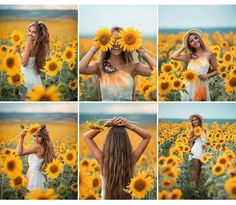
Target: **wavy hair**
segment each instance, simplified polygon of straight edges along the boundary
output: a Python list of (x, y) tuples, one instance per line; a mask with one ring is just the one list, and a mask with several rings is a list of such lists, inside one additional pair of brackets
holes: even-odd
[(124, 127), (113, 126), (109, 131), (103, 146), (102, 157), (102, 174), (104, 179), (105, 185), (105, 199), (131, 199), (131, 195), (127, 193), (123, 190), (129, 184), (130, 180), (133, 176), (134, 170), (134, 162), (132, 154), (132, 148), (127, 131)]
[[(133, 62), (134, 60), (133, 53), (131, 52), (126, 51), (122, 51), (121, 56), (121, 57), (124, 61), (124, 62), (128, 64), (129, 63)], [(100, 59), (102, 62), (107, 60), (109, 59), (111, 54), (110, 50), (109, 50), (105, 52), (100, 53), (102, 54), (101, 55)], [(122, 31), (124, 29), (120, 27), (112, 27), (111, 30), (111, 32), (117, 31), (118, 32)]]
[(36, 37), (34, 45), (35, 55), (35, 67), (38, 74), (42, 73), (39, 70), (43, 68), (46, 62), (46, 60), (49, 55), (49, 49), (50, 51), (49, 44), (49, 33), (46, 25), (42, 22), (34, 21), (36, 22), (31, 23), (28, 28), (34, 26), (36, 30)]
[(43, 124), (38, 132), (38, 135), (43, 138), (42, 139), (41, 145), (44, 147), (44, 167), (45, 167), (51, 162), (56, 158), (54, 150), (53, 145), (50, 139), (48, 129), (47, 129), (45, 124)]

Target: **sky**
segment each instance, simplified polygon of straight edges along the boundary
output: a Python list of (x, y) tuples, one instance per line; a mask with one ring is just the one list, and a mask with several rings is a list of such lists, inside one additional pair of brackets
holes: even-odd
[(77, 103), (30, 103), (26, 102), (28, 103), (0, 103), (0, 112), (34, 112), (41, 113), (39, 112), (46, 113), (60, 112), (65, 113), (77, 113)]
[(1, 5), (0, 9), (9, 9), (30, 10), (45, 10), (49, 9), (66, 10), (77, 10), (77, 5), (29, 5), (31, 6), (27, 5)]
[(160, 103), (158, 107), (159, 111), (159, 118), (172, 118), (187, 119), (193, 114), (200, 114), (203, 118), (210, 119), (210, 118), (217, 119), (236, 119), (236, 103), (231, 103), (227, 102), (229, 103)]
[(125, 27), (132, 26), (140, 31), (144, 35), (152, 36), (156, 36), (157, 22), (157, 6), (149, 5), (95, 5), (97, 6), (91, 5), (88, 6), (82, 5), (79, 7), (80, 35), (87, 35), (85, 34), (93, 35), (99, 28), (106, 27), (110, 28), (116, 26)]
[(159, 22), (159, 28), (165, 29), (168, 28), (199, 28), (232, 27), (236, 27), (236, 5), (161, 5), (158, 10), (159, 14), (158, 15), (159, 19), (158, 24)]
[(156, 103), (111, 103), (107, 103), (103, 102), (105, 103), (81, 103), (80, 106), (80, 114), (102, 114), (100, 113), (107, 114), (154, 114), (157, 112), (156, 107)]

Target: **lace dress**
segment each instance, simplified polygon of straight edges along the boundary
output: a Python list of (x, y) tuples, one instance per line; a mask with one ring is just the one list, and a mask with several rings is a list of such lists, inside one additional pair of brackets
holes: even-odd
[[(185, 81), (186, 87), (186, 89), (188, 93), (181, 92), (181, 101), (211, 101), (210, 96), (208, 85), (207, 81), (205, 80), (196, 79), (198, 80), (192, 83), (186, 82)], [(189, 61), (188, 68), (186, 69), (190, 69), (195, 71), (199, 74), (197, 75), (206, 74), (207, 74), (210, 67), (209, 61), (204, 57), (199, 57), (196, 59), (192, 59)]]
[(32, 89), (34, 87), (40, 85), (42, 85), (42, 82), (39, 74), (36, 72), (35, 67), (35, 57), (29, 57), (28, 61), (25, 67), (23, 66), (21, 67), (21, 71), (24, 75), (25, 86), (28, 90), (28, 91)]
[(30, 154), (28, 158), (29, 168), (27, 174), (28, 183), (27, 185), (27, 189), (30, 191), (36, 188), (38, 188), (44, 191), (46, 190), (46, 187), (44, 186), (44, 182), (46, 182), (46, 179), (42, 171), (41, 172), (41, 168), (44, 162), (44, 159), (42, 159), (38, 158), (35, 154)]

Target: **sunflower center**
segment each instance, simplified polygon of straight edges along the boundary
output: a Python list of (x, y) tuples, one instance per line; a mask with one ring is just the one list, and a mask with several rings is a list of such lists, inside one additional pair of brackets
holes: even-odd
[(20, 38), (19, 35), (14, 35), (13, 39), (15, 40), (13, 41), (19, 41)]
[(50, 62), (49, 69), (49, 70), (53, 71), (56, 70), (57, 66), (58, 65), (54, 62), (52, 62), (51, 64)]
[(232, 192), (235, 196), (236, 192), (236, 187), (235, 185), (232, 189)]
[(90, 164), (86, 161), (83, 161), (82, 165), (84, 166), (88, 166)]
[(177, 199), (178, 194), (177, 196), (177, 194), (173, 194), (172, 197), (172, 199)]
[(5, 46), (0, 49), (5, 52), (7, 49)]
[(230, 79), (229, 83), (231, 87), (236, 87), (236, 77), (234, 77)]
[(73, 186), (73, 189), (77, 189), (78, 187), (77, 183), (76, 185), (75, 183)]
[(70, 51), (66, 52), (66, 56), (67, 58), (71, 58), (72, 57), (72, 53), (73, 52)]
[(230, 61), (231, 60), (231, 56), (230, 55), (226, 55), (225, 59), (226, 61)]
[(226, 160), (224, 159), (222, 159), (218, 162), (221, 164), (225, 164), (226, 162)]
[(95, 199), (97, 198), (93, 195), (89, 195), (89, 196), (85, 198), (87, 199)]
[(216, 172), (220, 172), (221, 171), (221, 167), (217, 166), (219, 167), (216, 167), (215, 171), (216, 169)]
[(167, 162), (167, 164), (171, 164), (173, 161), (173, 159), (169, 159)]
[(169, 83), (168, 82), (164, 82), (161, 84), (161, 88), (164, 90), (165, 90), (169, 87)]
[(165, 69), (166, 72), (170, 72), (172, 69), (172, 67), (170, 66), (166, 66)]
[(97, 187), (99, 183), (98, 179), (96, 177), (93, 181), (93, 187)]
[(19, 176), (14, 179), (14, 184), (17, 185), (21, 185), (22, 183), (22, 178)]
[(135, 38), (132, 34), (128, 34), (127, 36), (126, 34), (125, 40), (126, 44), (131, 45), (135, 43)]
[(12, 76), (12, 79), (13, 83), (19, 82), (20, 80), (20, 75), (18, 74), (14, 74), (16, 75)]
[(55, 173), (58, 171), (58, 166), (54, 164), (54, 166), (53, 164), (50, 168), (50, 172)]
[(51, 97), (49, 95), (45, 94), (44, 94), (40, 97), (39, 101), (51, 101)]
[(141, 190), (145, 189), (146, 185), (146, 182), (142, 179), (138, 179), (134, 184), (134, 186), (135, 190), (139, 191), (143, 191)]
[(100, 43), (104, 46), (109, 43), (110, 39), (110, 36), (108, 35), (102, 35), (99, 39)]
[(67, 160), (72, 160), (73, 159), (73, 155), (70, 153), (68, 154), (67, 155)]
[(15, 162), (13, 161), (9, 161), (7, 165), (7, 167), (9, 171), (13, 171), (15, 168)]
[(175, 81), (174, 84), (175, 87), (179, 87), (180, 86), (180, 82), (179, 81)]
[(75, 83), (71, 83), (71, 87), (75, 87)]
[(11, 57), (7, 59), (6, 63), (8, 68), (12, 68), (14, 65), (14, 58)]
[(11, 153), (9, 152), (11, 151), (7, 150), (6, 149), (5, 154), (9, 155)]
[(188, 73), (186, 76), (186, 78), (190, 80), (194, 79), (194, 75), (192, 73)]

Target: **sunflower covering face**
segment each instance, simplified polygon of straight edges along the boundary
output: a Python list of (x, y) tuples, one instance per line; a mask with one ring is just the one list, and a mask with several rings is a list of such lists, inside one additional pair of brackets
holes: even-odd
[[(124, 52), (125, 51), (132, 52), (138, 49), (142, 46), (142, 36), (140, 32), (132, 27), (127, 27), (126, 29), (119, 31), (119, 38), (117, 41), (117, 42)], [(103, 28), (96, 31), (94, 40), (94, 44), (96, 48), (100, 48), (102, 52), (105, 52), (109, 50), (114, 46), (115, 40), (115, 39), (110, 29), (106, 28)]]

